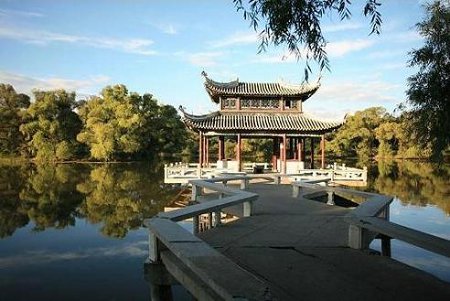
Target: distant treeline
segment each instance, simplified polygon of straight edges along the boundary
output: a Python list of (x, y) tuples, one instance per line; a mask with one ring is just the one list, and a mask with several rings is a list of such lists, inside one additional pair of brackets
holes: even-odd
[(337, 157), (382, 158), (429, 158), (432, 154), (432, 150), (430, 145), (423, 147), (419, 146), (412, 123), (414, 119), (411, 112), (404, 111), (400, 116), (396, 117), (388, 113), (384, 107), (372, 107), (356, 113), (346, 118), (345, 122), (341, 128), (327, 137), (329, 141), (326, 145), (327, 152)]
[[(41, 162), (79, 160), (114, 161), (145, 160), (162, 153), (169, 154), (183, 154), (187, 160), (194, 161), (198, 154), (198, 135), (186, 129), (174, 106), (160, 104), (149, 94), (130, 93), (124, 85), (107, 86), (101, 91), (100, 95), (77, 101), (75, 93), (62, 90), (48, 91), (34, 91), (34, 102), (30, 102), (30, 96), (17, 93), (11, 85), (0, 84), (0, 153), (4, 155), (19, 155)], [(391, 115), (383, 107), (371, 107), (347, 117), (342, 127), (327, 136), (326, 150), (329, 156), (345, 158), (353, 157), (368, 158), (429, 158), (432, 153), (431, 147), (419, 147), (412, 126), (413, 116), (408, 112), (404, 112), (398, 117)], [(245, 160), (267, 162), (271, 160), (273, 143), (271, 139), (244, 139), (243, 152)], [(226, 153), (228, 158), (235, 157), (235, 141), (226, 139)], [(213, 139), (210, 146), (211, 158), (214, 159), (217, 152), (217, 143)]]
[(149, 158), (161, 153), (180, 153), (185, 145), (187, 134), (184, 126), (174, 106), (159, 104), (151, 94), (140, 95), (136, 93), (130, 93), (124, 85), (106, 86), (100, 94), (77, 102), (75, 93), (63, 90), (45, 91), (34, 91), (34, 101), (30, 103), (30, 96), (23, 94), (18, 94), (12, 86), (7, 84), (0, 84), (0, 154), (19, 155), (39, 161), (61, 161), (87, 159), (104, 161), (123, 160), (140, 160)]

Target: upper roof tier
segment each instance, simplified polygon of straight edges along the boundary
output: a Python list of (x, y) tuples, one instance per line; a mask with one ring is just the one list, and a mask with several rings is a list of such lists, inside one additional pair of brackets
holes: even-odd
[(201, 72), (205, 79), (205, 87), (212, 100), (217, 103), (219, 103), (219, 97), (233, 96), (240, 97), (244, 96), (265, 97), (282, 97), (304, 101), (313, 95), (321, 85), (319, 83), (312, 85), (309, 84), (293, 85), (280, 82), (278, 83), (252, 83), (240, 82), (239, 79), (229, 82), (224, 83), (222, 82), (217, 82), (209, 78), (205, 72)]

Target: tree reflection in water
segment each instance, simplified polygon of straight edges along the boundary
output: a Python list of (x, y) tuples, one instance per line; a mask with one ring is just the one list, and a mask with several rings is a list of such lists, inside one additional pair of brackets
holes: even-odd
[(158, 170), (154, 172), (146, 172), (141, 169), (137, 168), (130, 169), (128, 165), (106, 165), (95, 168), (91, 171), (89, 176), (84, 182), (77, 185), (77, 190), (85, 195), (85, 200), (79, 209), (87, 219), (92, 223), (103, 223), (101, 230), (105, 235), (113, 237), (124, 237), (127, 233), (129, 229), (134, 229), (141, 226), (144, 218), (150, 217), (163, 210), (164, 206), (175, 194), (174, 190), (164, 186), (162, 178), (163, 170)]
[(63, 228), (75, 225), (77, 218), (85, 218), (91, 223), (102, 223), (101, 230), (105, 235), (113, 237), (124, 237), (130, 229), (139, 228), (144, 218), (150, 217), (162, 210), (165, 204), (178, 192), (172, 188), (163, 185), (162, 177), (163, 173), (162, 169), (146, 163), (138, 164), (110, 164), (98, 165), (76, 164), (0, 166), (0, 238), (10, 236), (19, 228), (23, 227), (32, 221), (34, 231), (42, 231), (48, 228)]
[(380, 161), (377, 165), (378, 172), (370, 185), (373, 190), (382, 194), (395, 195), (403, 205), (425, 206), (430, 205), (436, 206), (442, 210), (448, 217), (450, 214), (450, 165), (446, 164), (440, 165), (423, 162), (404, 161), (400, 162), (390, 161)]
[[(100, 165), (80, 164), (34, 165), (0, 165), (0, 238), (10, 236), (18, 229), (32, 222), (34, 230), (41, 231), (50, 228), (63, 228), (75, 225), (77, 219), (84, 218), (91, 223), (99, 223), (103, 234), (119, 238), (126, 236), (129, 230), (140, 227), (144, 218), (150, 217), (163, 210), (164, 206), (177, 194), (177, 190), (163, 184), (163, 171), (161, 165), (156, 166), (149, 163), (134, 163), (132, 164), (104, 164)], [(381, 161), (370, 169), (369, 189), (383, 194), (396, 195), (402, 204), (419, 206), (434, 205), (450, 216), (450, 165), (437, 166), (429, 163), (405, 161), (400, 162), (388, 161)]]

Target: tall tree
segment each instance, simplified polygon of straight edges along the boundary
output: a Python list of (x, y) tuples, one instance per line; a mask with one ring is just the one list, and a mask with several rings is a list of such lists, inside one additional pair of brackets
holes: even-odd
[(153, 124), (154, 128), (152, 132), (154, 136), (154, 139), (157, 143), (159, 153), (160, 152), (168, 154), (180, 153), (184, 147), (186, 143), (187, 138), (187, 132), (185, 126), (182, 121), (176, 110), (173, 106), (167, 105), (163, 105), (158, 108), (157, 122)]
[(450, 1), (437, 1), (425, 6), (426, 12), (426, 16), (424, 21), (417, 24), (418, 31), (425, 38), (425, 45), (421, 48), (413, 50), (410, 54), (411, 56), (409, 63), (411, 67), (416, 67), (419, 69), (416, 74), (408, 78), (407, 103), (412, 106), (412, 116), (414, 116), (411, 130), (416, 134), (418, 141), (422, 146), (427, 145), (431, 146), (433, 158), (438, 159), (442, 159), (442, 151), (450, 144), (450, 39)]
[(69, 93), (64, 90), (57, 90), (53, 91), (34, 91), (35, 102), (30, 105), (26, 112), (24, 122), (20, 127), (20, 131), (24, 134), (27, 142), (30, 155), (34, 157), (39, 161), (60, 160), (66, 160), (71, 158), (75, 155), (78, 145), (75, 138), (81, 127), (81, 122), (78, 116), (74, 111), (76, 106), (75, 93), (73, 92)]
[(344, 125), (335, 133), (331, 142), (326, 144), (327, 149), (338, 156), (352, 157), (357, 156), (363, 158), (368, 158), (375, 155), (379, 142), (376, 138), (375, 133), (376, 128), (390, 117), (382, 107), (372, 107), (356, 113), (346, 119)]
[(136, 104), (136, 97), (129, 94), (127, 89), (124, 85), (106, 86), (102, 91), (101, 97), (95, 97), (86, 102), (84, 106), (80, 107), (79, 112), (84, 124), (84, 128), (77, 136), (78, 141), (87, 144), (90, 149), (91, 157), (102, 160), (108, 161), (118, 158), (124, 154), (130, 154), (138, 151), (140, 147), (139, 140), (140, 136), (138, 130), (141, 123), (141, 119)]
[(84, 128), (77, 137), (78, 141), (85, 143), (90, 147), (91, 157), (101, 160), (108, 161), (116, 159), (139, 159), (152, 156), (159, 152), (174, 153), (179, 153), (183, 147), (186, 136), (186, 131), (175, 108), (169, 105), (159, 105), (151, 94), (140, 95), (136, 93), (129, 93), (124, 84), (104, 87), (100, 97), (95, 97), (89, 100), (79, 108), (79, 113), (84, 124)]
[[(348, 0), (286, 0), (282, 1), (276, 0), (233, 0), (234, 4), (238, 11), (242, 11), (244, 19), (248, 19), (256, 32), (261, 22), (263, 25), (263, 30), (259, 31), (260, 44), (258, 52), (265, 51), (269, 44), (278, 45), (285, 44), (289, 51), (293, 53), (299, 58), (304, 54), (306, 60), (305, 75), (305, 79), (308, 79), (308, 75), (311, 71), (309, 63), (313, 59), (318, 65), (320, 70), (329, 69), (329, 62), (325, 48), (327, 42), (322, 32), (320, 23), (323, 16), (328, 14), (337, 13), (342, 20), (350, 18), (351, 14), (349, 8), (352, 3)], [(363, 11), (365, 16), (371, 17), (371, 33), (380, 33), (382, 19), (378, 8), (381, 4), (376, 0), (366, 0)]]
[(23, 137), (19, 131), (19, 127), (22, 121), (22, 116), (26, 108), (31, 104), (28, 96), (24, 94), (18, 94), (12, 86), (8, 84), (0, 84), (0, 153), (9, 154), (19, 153), (19, 148), (23, 141)]

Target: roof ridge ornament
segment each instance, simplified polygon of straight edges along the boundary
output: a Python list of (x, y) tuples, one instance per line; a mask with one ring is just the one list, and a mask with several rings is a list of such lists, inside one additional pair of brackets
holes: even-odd
[(203, 70), (201, 74), (205, 79), (206, 81), (205, 85), (206, 84), (207, 84), (222, 88), (234, 88), (238, 86), (239, 84), (239, 78), (236, 78), (236, 80), (228, 82), (218, 82), (213, 80), (209, 78), (207, 73)]

